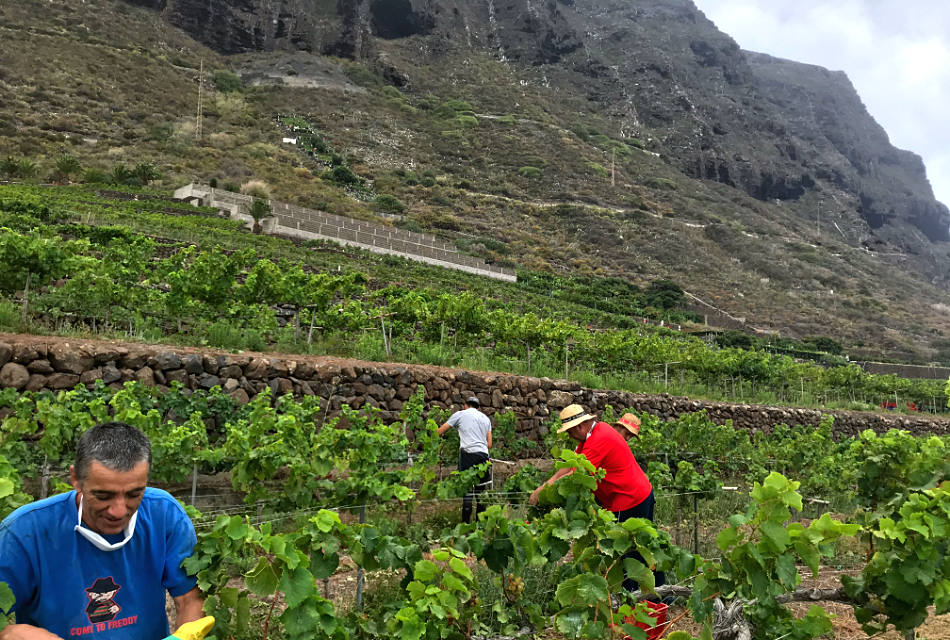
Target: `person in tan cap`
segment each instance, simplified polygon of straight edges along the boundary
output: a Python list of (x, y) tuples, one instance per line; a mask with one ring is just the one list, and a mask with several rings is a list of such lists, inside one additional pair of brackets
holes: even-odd
[[(573, 403), (560, 412), (561, 426), (557, 432), (565, 432), (579, 443), (575, 452), (584, 454), (595, 467), (605, 471), (605, 476), (598, 483), (593, 495), (600, 506), (614, 514), (619, 522), (635, 517), (648, 519), (652, 522), (654, 517), (655, 499), (651, 483), (637, 462), (624, 437), (608, 423), (600, 421), (581, 406)], [(573, 473), (575, 469), (565, 468), (557, 471), (531, 494), (528, 504), (536, 504), (541, 491), (558, 480)], [(629, 591), (635, 591), (638, 587), (636, 582), (627, 577), (622, 585)], [(665, 577), (662, 572), (655, 572), (657, 587), (665, 583)], [(624, 417), (620, 419), (626, 429), (632, 431), (626, 424)], [(639, 556), (629, 555), (643, 561)]]
[(634, 413), (625, 413), (623, 416), (612, 424), (615, 431), (624, 439), (628, 440), (632, 437), (639, 438), (639, 433), (641, 425), (640, 419)]

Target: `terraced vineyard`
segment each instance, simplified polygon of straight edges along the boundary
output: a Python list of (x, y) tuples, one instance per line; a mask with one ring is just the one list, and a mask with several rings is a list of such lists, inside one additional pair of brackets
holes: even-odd
[(243, 232), (240, 222), (212, 216), (213, 210), (176, 205), (143, 192), (141, 200), (111, 199), (88, 187), (0, 186), (0, 224), (7, 229), (0, 239), (4, 307), (2, 328), (12, 330), (117, 332), (150, 340), (172, 339), (226, 348), (277, 349), (387, 360), (446, 364), (559, 377), (571, 374), (588, 386), (674, 392), (716, 398), (870, 409), (893, 399), (937, 410), (946, 404), (942, 382), (871, 375), (843, 360), (826, 357), (833, 366), (823, 366), (757, 350), (712, 347), (688, 334), (644, 324), (628, 313), (645, 307), (624, 307), (625, 300), (673, 307), (667, 318), (676, 317), (676, 286), (642, 292), (610, 280), (591, 280), (592, 305), (566, 304), (555, 289), (545, 296), (532, 291), (555, 282), (526, 272), (523, 283), (506, 284), (420, 265), (393, 257), (380, 257), (321, 242), (305, 244)]
[[(675, 544), (665, 528), (636, 518), (620, 524), (593, 503), (590, 490), (599, 475), (584, 457), (571, 453), (563, 438), (550, 441), (557, 465), (580, 470), (542, 492), (540, 506), (524, 511), (525, 488), (536, 486), (546, 473), (527, 466), (512, 477), (475, 524), (454, 524), (454, 502), (481, 469), (439, 478), (435, 469), (455, 452), (439, 446), (438, 415), (427, 416), (421, 389), (404, 407), (398, 422), (384, 425), (370, 412), (349, 411), (325, 423), (319, 402), (260, 394), (243, 408), (216, 392), (185, 394), (178, 387), (165, 394), (132, 382), (117, 391), (101, 386), (52, 394), (0, 391), (0, 518), (27, 499), (23, 478), (40, 479), (42, 492), (60, 490), (77, 435), (96, 422), (112, 418), (133, 424), (150, 435), (156, 455), (151, 477), (162, 486), (185, 481), (192, 473), (226, 470), (245, 505), (218, 515), (190, 510), (200, 534), (195, 553), (185, 563), (207, 599), (206, 610), (217, 618), (215, 637), (344, 638), (455, 638), (552, 630), (567, 638), (642, 637), (627, 615), (643, 616), (643, 605), (619, 595), (623, 568), (637, 578), (645, 595), (654, 592), (653, 573), (641, 562), (621, 557), (635, 548), (651, 567), (666, 571), (670, 584), (655, 591), (679, 598), (665, 629), (673, 639), (688, 640), (698, 625), (704, 638), (715, 637), (713, 623), (744, 610), (734, 622), (761, 637), (812, 638), (832, 631), (831, 622), (820, 605), (794, 617), (787, 604), (798, 599), (848, 602), (868, 633), (894, 628), (909, 632), (927, 620), (929, 606), (939, 615), (950, 609), (944, 535), (948, 522), (947, 441), (938, 437), (916, 438), (899, 431), (832, 442), (828, 423), (818, 430), (784, 429), (766, 438), (711, 424), (701, 413), (664, 423), (645, 415), (636, 455), (649, 462), (649, 474), (661, 498), (660, 523), (672, 513), (664, 505), (703, 504), (703, 555)], [(354, 603), (329, 600), (325, 584), (344, 568), (344, 562), (372, 578)], [(824, 563), (848, 569), (838, 583), (820, 592), (798, 591), (805, 577), (818, 575)], [(724, 513), (724, 483), (739, 484), (741, 500), (730, 503), (737, 513)], [(836, 516), (814, 513), (816, 496), (829, 497)], [(11, 606), (10, 592), (0, 585), (0, 608)]]

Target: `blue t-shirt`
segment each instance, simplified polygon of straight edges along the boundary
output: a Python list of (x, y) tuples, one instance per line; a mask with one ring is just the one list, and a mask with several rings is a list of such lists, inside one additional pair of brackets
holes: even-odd
[[(128, 543), (114, 552), (101, 551), (74, 530), (77, 520), (76, 492), (72, 491), (29, 504), (16, 510), (0, 523), (0, 581), (9, 584), (16, 599), (13, 609), (17, 622), (41, 627), (65, 639), (110, 640), (160, 640), (169, 635), (165, 591), (176, 597), (189, 592), (197, 583), (181, 569), (181, 561), (192, 554), (196, 541), (194, 527), (179, 503), (164, 490), (146, 488), (138, 513), (134, 534)], [(120, 535), (104, 537), (111, 542), (123, 539)]]

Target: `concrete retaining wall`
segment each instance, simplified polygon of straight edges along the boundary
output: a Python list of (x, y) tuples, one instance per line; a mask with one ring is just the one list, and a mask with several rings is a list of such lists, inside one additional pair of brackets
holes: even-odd
[[(502, 280), (513, 282), (517, 280), (515, 271), (491, 265), (478, 258), (459, 253), (455, 247), (432, 235), (416, 233), (275, 201), (269, 201), (274, 215), (261, 223), (265, 233), (276, 233), (307, 239), (323, 239), (361, 248), (377, 253), (395, 255), (445, 268), (454, 269)], [(231, 217), (250, 224), (253, 220), (245, 213), (253, 201), (253, 197), (193, 183), (177, 189), (174, 193), (175, 198), (213, 206), (228, 212)]]
[(523, 436), (538, 440), (545, 434), (553, 414), (569, 404), (579, 403), (598, 412), (608, 404), (617, 409), (631, 408), (667, 419), (704, 409), (716, 424), (731, 420), (737, 428), (766, 432), (778, 424), (817, 425), (825, 412), (835, 416), (834, 433), (839, 436), (850, 436), (869, 428), (881, 433), (895, 427), (918, 433), (950, 434), (950, 420), (920, 416), (817, 410), (693, 401), (685, 398), (588, 389), (569, 381), (490, 373), (478, 373), (432, 366), (377, 363), (327, 358), (222, 353), (121, 343), (85, 341), (0, 334), (0, 386), (24, 390), (59, 390), (100, 380), (116, 388), (129, 379), (165, 388), (175, 379), (190, 389), (209, 389), (218, 384), (240, 404), (269, 386), (276, 394), (315, 395), (328, 402), (331, 417), (345, 404), (355, 408), (378, 406), (385, 419), (395, 419), (403, 404), (421, 383), (425, 388), (428, 406), (450, 409), (460, 408), (466, 396), (478, 395), (487, 413), (513, 411), (518, 420), (517, 431)]

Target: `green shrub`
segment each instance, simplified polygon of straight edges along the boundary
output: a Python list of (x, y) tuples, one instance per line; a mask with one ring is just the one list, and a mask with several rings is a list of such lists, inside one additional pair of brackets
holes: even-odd
[(219, 320), (207, 326), (204, 331), (205, 339), (209, 346), (227, 349), (246, 349), (258, 351), (266, 348), (266, 342), (260, 333), (254, 329), (237, 326), (225, 320)]
[(522, 176), (527, 178), (536, 179), (541, 179), (542, 173), (540, 169), (536, 167), (532, 166), (524, 166), (518, 169), (518, 173)]
[(591, 161), (585, 162), (585, 164), (589, 171), (599, 177), (606, 178), (609, 174), (608, 170), (602, 165), (598, 163)]
[(469, 103), (461, 100), (448, 100), (437, 107), (433, 112), (435, 116), (444, 119), (456, 118), (460, 113), (465, 114), (465, 113), (474, 115), (472, 107)]
[(29, 178), (34, 176), (37, 171), (37, 167), (36, 163), (26, 158), (17, 158), (9, 156), (0, 162), (0, 174), (7, 178)]
[(345, 68), (345, 74), (350, 80), (359, 85), (368, 88), (378, 87), (381, 83), (380, 78), (370, 70), (360, 65), (352, 65)]
[(82, 182), (89, 184), (104, 184), (108, 182), (109, 174), (104, 170), (97, 168), (89, 168), (84, 171), (82, 178)]
[(419, 100), (419, 105), (420, 107), (426, 110), (432, 110), (437, 109), (440, 105), (440, 99), (436, 96), (432, 94), (428, 94)]
[(11, 301), (4, 299), (0, 299), (0, 329), (7, 331), (11, 331), (16, 332), (22, 330), (20, 319), (21, 315), (20, 311)]
[(653, 177), (646, 180), (645, 185), (654, 188), (668, 190), (675, 190), (678, 188), (676, 183), (670, 179)]
[(216, 90), (223, 93), (237, 92), (242, 90), (243, 86), (241, 77), (227, 69), (220, 69), (214, 71), (212, 75), (212, 82)]
[(107, 182), (113, 185), (139, 187), (143, 185), (136, 176), (134, 172), (126, 167), (122, 164), (116, 164), (108, 176)]
[(388, 86), (383, 87), (382, 92), (384, 96), (402, 101), (406, 98), (401, 91), (395, 87), (390, 85), (386, 85)]
[(515, 124), (516, 120), (514, 116), (509, 114), (510, 115), (505, 115), (497, 118), (497, 122), (505, 124)]
[(28, 215), (18, 214), (12, 214), (0, 213), (0, 227), (6, 228), (21, 234), (28, 234), (33, 233), (36, 229), (42, 225), (39, 219)]
[(802, 339), (802, 343), (807, 346), (813, 347), (814, 349), (835, 355), (839, 355), (843, 354), (844, 350), (841, 344), (835, 339), (825, 336), (809, 336)]
[(632, 153), (631, 148), (627, 144), (618, 141), (612, 140), (607, 147), (610, 150), (616, 153), (616, 155), (624, 158), (629, 157)]
[(156, 142), (166, 142), (171, 138), (174, 132), (174, 128), (170, 122), (160, 122), (149, 127), (148, 134), (149, 139)]
[(623, 202), (624, 206), (625, 206), (640, 210), (649, 210), (650, 208), (640, 196), (633, 194), (631, 194), (624, 197)]
[(722, 348), (752, 349), (753, 345), (752, 337), (740, 331), (734, 330), (728, 330), (717, 335), (715, 339), (718, 346)]
[(465, 111), (472, 112), (473, 108), (471, 104), (466, 101), (462, 100), (452, 100), (448, 100), (442, 105), (452, 109), (456, 112), (461, 112)]
[(348, 185), (353, 186), (361, 184), (361, 179), (348, 167), (344, 165), (335, 166), (330, 173), (330, 179), (335, 182), (342, 185)]
[(682, 288), (677, 284), (669, 280), (662, 279), (651, 282), (644, 294), (644, 303), (658, 309), (675, 309), (685, 306), (686, 298)]
[(375, 200), (376, 208), (381, 211), (391, 213), (400, 214), (404, 212), (406, 208), (405, 204), (394, 196), (387, 194), (379, 194)]
[(477, 126), (478, 122), (477, 118), (472, 115), (460, 115), (456, 118), (459, 123), (463, 125), (472, 127)]

